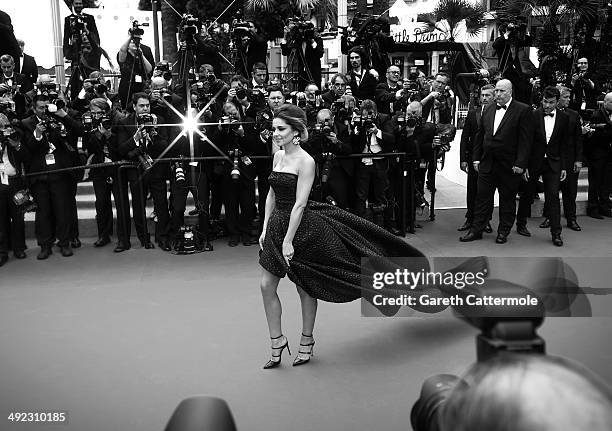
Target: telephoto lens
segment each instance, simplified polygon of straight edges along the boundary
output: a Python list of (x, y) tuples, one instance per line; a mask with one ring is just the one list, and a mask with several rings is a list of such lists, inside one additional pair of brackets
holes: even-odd
[(238, 156), (234, 154), (233, 165), (230, 175), (232, 180), (236, 181), (240, 179), (239, 160)]
[(180, 163), (175, 164), (175, 179), (177, 183), (184, 183), (186, 179), (185, 177), (185, 173), (184, 169)]

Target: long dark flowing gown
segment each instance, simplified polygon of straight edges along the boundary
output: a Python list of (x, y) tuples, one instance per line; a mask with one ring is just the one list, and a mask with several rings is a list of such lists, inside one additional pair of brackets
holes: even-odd
[(288, 267), (282, 254), (282, 244), (289, 225), (290, 214), (296, 200), (297, 174), (273, 171), (269, 178), (269, 182), (275, 193), (275, 207), (269, 218), (263, 249), (260, 253), (260, 265), (269, 272), (281, 278), (288, 274), (289, 279), (314, 298), (329, 302), (348, 302), (362, 297), (363, 289), (361, 279), (361, 258), (372, 256), (409, 257), (425, 257), (422, 253), (402, 240), (376, 225), (360, 217), (332, 205), (310, 201), (304, 210), (300, 224), (293, 239), (294, 255)]

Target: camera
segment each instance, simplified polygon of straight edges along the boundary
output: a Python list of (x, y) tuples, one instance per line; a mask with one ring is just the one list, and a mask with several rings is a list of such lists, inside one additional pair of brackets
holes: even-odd
[(140, 28), (149, 26), (149, 23), (140, 23), (136, 20), (132, 22), (132, 27), (133, 28), (129, 29), (129, 33), (132, 39), (136, 43), (138, 43), (144, 34), (144, 29)]
[(71, 30), (73, 34), (80, 34), (85, 31), (85, 23), (82, 17), (82, 16), (72, 14), (72, 15), (69, 16), (69, 23)]
[(161, 89), (151, 90), (151, 95), (154, 101), (155, 102), (159, 102), (162, 100), (166, 101), (167, 103), (171, 103), (172, 101), (172, 95), (164, 88), (165, 89)]
[(232, 31), (232, 37), (238, 42), (243, 39), (241, 38), (250, 37), (251, 33), (251, 28), (249, 23), (241, 21), (235, 20), (232, 26), (233, 30)]
[(247, 97), (247, 90), (244, 88), (241, 87), (236, 89), (236, 98), (239, 100), (241, 100)]
[(31, 212), (35, 212), (37, 208), (37, 205), (32, 195), (28, 189), (23, 189), (18, 191), (17, 191), (13, 197), (13, 202), (17, 207), (18, 211), (22, 213)]
[(136, 116), (137, 124), (139, 126), (145, 126), (144, 130), (152, 136), (154, 136), (157, 134), (156, 130), (157, 118), (156, 114), (142, 113)]
[(271, 114), (269, 112), (265, 111), (261, 111), (257, 114), (256, 118), (256, 122), (255, 127), (259, 132), (266, 130), (271, 130), (272, 128), (272, 122), (273, 118)]
[(293, 25), (290, 29), (287, 42), (292, 48), (297, 49), (301, 49), (302, 42), (314, 39), (315, 37), (315, 27), (313, 23), (305, 20), (301, 18), (294, 18), (289, 20), (289, 24)]
[(15, 110), (15, 102), (11, 99), (0, 99), (0, 113), (7, 113), (4, 111), (9, 111), (14, 112)]
[(10, 126), (5, 126), (0, 132), (0, 142), (4, 145), (8, 144), (8, 139), (14, 140), (18, 140), (19, 138), (19, 134), (16, 129)]
[(176, 162), (175, 165), (175, 179), (176, 183), (181, 184), (185, 182), (186, 181), (185, 172), (181, 162)]
[(108, 91), (108, 87), (104, 84), (100, 84), (98, 80), (99, 79), (86, 79), (83, 83), (88, 83), (92, 85), (86, 89), (86, 91), (92, 93), (103, 94)]
[(411, 128), (415, 128), (422, 125), (422, 117), (418, 115), (412, 114), (406, 114), (406, 116), (404, 117), (398, 117), (398, 122), (400, 122), (400, 119), (405, 120), (405, 123), (406, 127)]
[(373, 112), (368, 112), (365, 117), (362, 117), (362, 124), (363, 128), (367, 130), (371, 129), (374, 125), (375, 116)]
[(329, 135), (333, 130), (332, 124), (330, 119), (326, 119), (322, 122), (317, 122), (314, 126), (314, 132), (316, 133), (320, 133), (324, 135)]
[(239, 180), (240, 178), (240, 170), (239, 165), (240, 161), (241, 153), (240, 149), (236, 148), (236, 149), (229, 151), (229, 155), (232, 159), (232, 169), (230, 173), (231, 179), (235, 181)]
[(199, 19), (190, 14), (184, 14), (179, 25), (179, 38), (181, 42), (185, 42), (188, 44), (195, 44), (195, 37), (199, 32), (201, 24)]
[(105, 129), (109, 130), (112, 126), (112, 120), (108, 116), (104, 115), (100, 116), (94, 113), (90, 112), (85, 112), (82, 116), (82, 123), (84, 127), (85, 132), (92, 132), (98, 129), (99, 126), (101, 126)]

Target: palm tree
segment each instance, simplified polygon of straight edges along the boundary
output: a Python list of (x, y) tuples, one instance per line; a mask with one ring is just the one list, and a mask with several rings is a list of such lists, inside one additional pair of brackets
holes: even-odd
[(485, 17), (486, 11), (481, 4), (472, 4), (465, 0), (440, 0), (433, 12), (424, 14), (419, 14), (416, 21), (424, 22), (428, 30), (432, 31), (437, 29), (444, 34), (449, 42), (454, 42), (458, 35), (460, 22), (465, 22), (466, 33), (470, 36), (475, 36), (486, 26)]

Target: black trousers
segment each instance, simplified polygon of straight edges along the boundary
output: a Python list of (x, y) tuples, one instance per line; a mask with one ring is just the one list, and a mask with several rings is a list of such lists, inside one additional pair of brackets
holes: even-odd
[(13, 201), (14, 194), (24, 186), (23, 180), (17, 177), (13, 177), (9, 179), (9, 185), (4, 185), (0, 184), (0, 256), (8, 256), (9, 246), (15, 252), (19, 252), (24, 251), (26, 247), (25, 240), (25, 231), (24, 214), (18, 211), (17, 207)]
[(535, 193), (537, 189), (538, 178), (541, 174), (544, 183), (545, 205), (551, 225), (550, 229), (552, 234), (561, 233), (562, 229), (561, 225), (559, 192), (560, 188), (560, 172), (553, 171), (545, 161), (541, 173), (536, 172), (530, 173), (530, 177), (524, 192), (520, 197), (517, 215), (517, 225), (526, 226), (528, 218), (530, 214), (530, 208), (533, 202)]
[(171, 182), (172, 209), (170, 227), (170, 238), (174, 238), (177, 234), (181, 226), (184, 226), (184, 215), (186, 208), (186, 203), (189, 192), (191, 192), (195, 202), (196, 207), (199, 211), (198, 224), (198, 228), (200, 239), (208, 240), (209, 226), (209, 196), (210, 192), (208, 176), (204, 168), (200, 168), (201, 164), (197, 167), (189, 166), (185, 171), (185, 182), (178, 183), (173, 175)]
[(466, 202), (467, 209), (465, 217), (468, 223), (472, 223), (474, 219), (475, 206), (477, 193), (478, 177), (478, 173), (474, 169), (472, 163), (468, 163), (467, 181)]
[[(560, 183), (560, 187), (562, 195), (563, 209), (564, 216), (568, 222), (576, 220), (576, 203), (578, 184), (579, 173), (578, 173), (572, 171), (567, 174), (566, 180)], [(543, 212), (543, 217), (549, 218), (548, 201), (545, 201)]]
[(609, 196), (610, 192), (610, 179), (612, 176), (612, 152), (609, 150), (607, 154), (597, 153), (599, 154), (588, 155), (588, 210), (601, 212), (610, 210), (612, 207), (612, 203)]
[[(328, 191), (331, 196), (336, 200), (338, 207), (348, 210), (352, 208), (352, 204), (354, 200), (352, 196), (353, 192), (351, 185), (352, 180), (351, 178), (343, 167), (338, 165), (331, 168), (327, 184), (327, 188), (323, 187), (324, 192)], [(323, 196), (324, 199), (327, 196)]]
[(214, 220), (219, 220), (224, 199), (224, 168), (221, 162), (214, 162), (210, 167), (209, 185), (211, 193), (210, 210), (210, 218)]
[(76, 198), (77, 193), (78, 189), (78, 181), (74, 175), (70, 175), (70, 179), (69, 184), (70, 187), (69, 202), (70, 231), (69, 235), (71, 239), (79, 238), (78, 212)]
[(233, 180), (228, 171), (223, 177), (224, 201), (227, 229), (230, 236), (234, 238), (251, 236), (251, 224), (254, 218), (253, 209), (255, 205), (255, 187), (253, 179), (253, 175), (249, 175), (242, 170), (239, 180)]
[(366, 214), (366, 202), (368, 201), (370, 186), (372, 186), (372, 200), (370, 203), (381, 208), (386, 205), (386, 191), (388, 187), (388, 160), (384, 159), (374, 159), (372, 165), (365, 165), (361, 160), (357, 167), (356, 178), (356, 204), (355, 213), (363, 218)]
[(265, 204), (270, 186), (268, 180), (268, 178), (272, 170), (272, 159), (257, 159), (255, 162), (257, 181), (258, 198), (257, 207), (258, 214), (262, 224), (265, 214)]
[(475, 232), (481, 232), (485, 229), (486, 225), (489, 220), (493, 210), (494, 193), (497, 188), (499, 195), (499, 220), (498, 233), (508, 235), (513, 225), (516, 215), (516, 196), (518, 192), (521, 176), (513, 173), (494, 162), (491, 171), (486, 173), (479, 172), (478, 176), (477, 191), (475, 206), (474, 221), (471, 228)]
[[(96, 200), (95, 203), (98, 238), (110, 238), (113, 233), (113, 212), (111, 195), (115, 196), (115, 202), (119, 201), (117, 194), (116, 196), (117, 188), (113, 186), (116, 181), (116, 175), (105, 177), (94, 177), (92, 181)], [(117, 217), (119, 221), (119, 213)]]
[(69, 242), (71, 225), (70, 201), (72, 192), (71, 177), (65, 174), (55, 174), (40, 178), (35, 180), (30, 189), (38, 206), (35, 219), (35, 231), (38, 244), (42, 247), (50, 247), (57, 237), (59, 246), (67, 246)]

